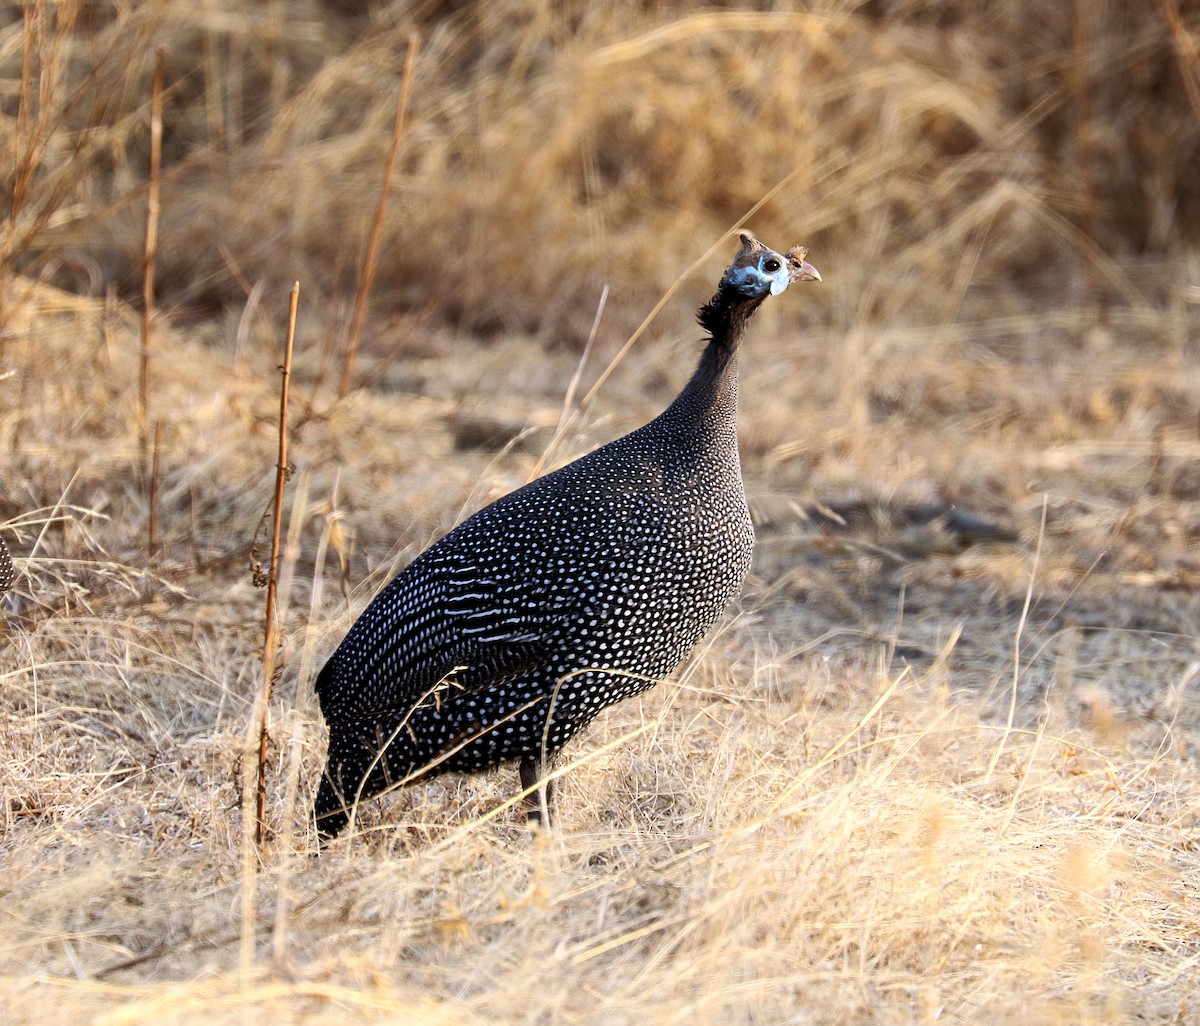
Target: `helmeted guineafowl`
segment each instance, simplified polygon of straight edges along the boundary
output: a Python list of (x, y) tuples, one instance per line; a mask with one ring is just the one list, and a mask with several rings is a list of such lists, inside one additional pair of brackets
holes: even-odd
[(333, 837), (347, 824), (350, 807), (396, 783), (447, 771), (478, 771), (510, 759), (521, 759), (521, 781), (528, 788), (539, 778), (543, 757), (556, 752), (606, 706), (647, 689), (674, 670), (738, 592), (750, 565), (753, 531), (742, 483), (735, 425), (738, 347), (748, 320), (768, 295), (781, 293), (795, 280), (821, 280), (800, 246), (782, 255), (742, 232), (740, 251), (698, 316), (708, 338), (697, 369), (675, 401), (651, 423), (505, 496), (475, 514), (426, 550), (373, 599), (318, 675), (316, 690), (330, 733), (327, 764), (316, 796), (315, 813), (320, 834)]

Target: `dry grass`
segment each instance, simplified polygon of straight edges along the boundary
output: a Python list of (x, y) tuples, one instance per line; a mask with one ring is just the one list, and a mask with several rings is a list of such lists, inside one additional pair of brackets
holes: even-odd
[[(1195, 5), (1027, 4), (818, 3), (800, 12), (505, 3), (381, 7), (369, 18), (331, 4), (26, 6), (27, 23), (0, 21), (0, 132), (17, 163), (0, 228), (0, 526), (19, 570), (0, 628), (0, 994), (8, 1021), (539, 1023), (1179, 1023), (1200, 1021), (1200, 706), (1200, 439), (1200, 362)], [(310, 676), (369, 596), (397, 566), (472, 509), (527, 479), (552, 439), (604, 283), (611, 290), (580, 396), (643, 315), (709, 245), (717, 245), (550, 455), (558, 463), (651, 417), (686, 377), (695, 345), (688, 318), (729, 255), (719, 236), (770, 194), (750, 225), (773, 244), (807, 243), (826, 279), (763, 309), (743, 361), (742, 453), (760, 540), (742, 605), (675, 681), (606, 713), (572, 749), (556, 830), (531, 836), (512, 807), (516, 772), (434, 781), (371, 805), (355, 835), (315, 860), (305, 807), (324, 752)], [(262, 594), (252, 586), (248, 554), (271, 497), (287, 286), (303, 281), (279, 598), (283, 666), (272, 705), (267, 844), (258, 863), (245, 857), (240, 773), (261, 676)], [(140, 469), (139, 310), (151, 74), (157, 45), (168, 46), (156, 321), (147, 417), (163, 425), (157, 558), (147, 565), (147, 484)], [(422, 39), (356, 390), (334, 402), (341, 357), (389, 145), (406, 43), (414, 29)], [(1017, 532), (1020, 541), (963, 546), (901, 512), (949, 502)], [(876, 511), (838, 530), (810, 514), (815, 505)]]

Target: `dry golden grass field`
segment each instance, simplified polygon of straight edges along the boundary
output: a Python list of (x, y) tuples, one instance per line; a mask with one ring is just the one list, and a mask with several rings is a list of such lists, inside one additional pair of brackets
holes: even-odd
[[(732, 7), (529, 1), (28, 2), (0, 8), (0, 529), (18, 574), (0, 605), (0, 1015), (5, 1023), (1035, 1024), (1200, 1022), (1200, 2), (820, 0)], [(319, 853), (307, 816), (326, 741), (311, 678), (374, 591), (423, 547), (485, 501), (655, 416), (690, 374), (700, 335), (691, 318), (737, 247), (728, 231), (744, 224), (775, 248), (803, 242), (825, 279), (770, 302), (754, 322), (742, 356), (741, 453), (759, 542), (743, 598), (676, 677), (604, 714), (567, 750), (553, 829), (526, 829), (513, 768), (415, 785), (364, 807), (354, 832)], [(255, 846), (253, 792), (266, 603), (250, 565), (269, 561), (283, 347), (292, 282), (301, 286), (291, 389), (263, 845)], [(150, 174), (154, 125), (161, 124), (161, 169)]]

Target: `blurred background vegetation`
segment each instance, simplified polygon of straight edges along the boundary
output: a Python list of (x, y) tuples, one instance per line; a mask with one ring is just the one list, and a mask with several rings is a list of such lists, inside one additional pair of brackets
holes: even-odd
[(16, 172), (0, 181), (0, 266), (83, 294), (140, 297), (150, 93), (157, 48), (165, 48), (164, 172), (158, 277), (160, 303), (188, 320), (243, 307), (256, 286), (282, 290), (299, 278), (310, 310), (328, 310), (341, 331), (376, 208), (409, 38), (419, 39), (409, 114), (382, 243), (367, 346), (389, 329), (389, 314), (430, 318), (475, 332), (528, 331), (571, 344), (586, 336), (602, 284), (623, 297), (606, 330), (625, 333), (695, 257), (769, 195), (750, 225), (776, 246), (802, 240), (847, 299), (846, 321), (917, 323), (1001, 312), (1016, 288), (1024, 305), (1168, 302), (1182, 275), (1170, 271), (1200, 242), (1200, 4), (1189, 0), (966, 3), (952, 0), (834, 0), (721, 7), (696, 3), (454, 2), (65, 3), (12, 4), (0, 16), (0, 131)]

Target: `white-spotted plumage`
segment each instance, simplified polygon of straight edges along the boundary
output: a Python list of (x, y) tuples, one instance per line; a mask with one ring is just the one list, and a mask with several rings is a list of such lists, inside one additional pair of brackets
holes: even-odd
[(4, 540), (0, 537), (0, 595), (4, 594), (12, 585), (15, 579), (15, 571), (7, 545)]
[(316, 800), (317, 827), (328, 837), (342, 830), (353, 802), (376, 794), (390, 783), (448, 770), (477, 771), (509, 759), (521, 758), (523, 781), (603, 708), (646, 689), (673, 670), (714, 623), (740, 587), (749, 568), (754, 536), (742, 484), (736, 436), (737, 347), (747, 319), (764, 299), (797, 280), (821, 280), (799, 247), (782, 256), (743, 232), (741, 250), (699, 318), (710, 338), (695, 374), (671, 406), (651, 423), (504, 497), (475, 514), (425, 551), (375, 597), (321, 671), (316, 688), (330, 732), (328, 760)]

